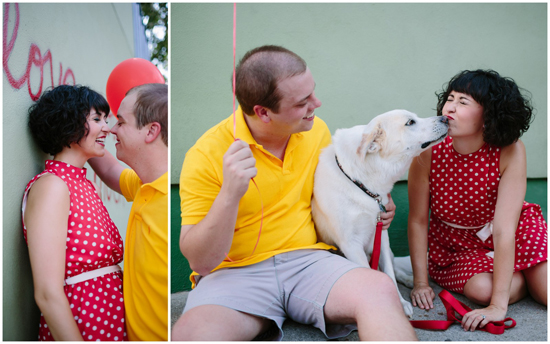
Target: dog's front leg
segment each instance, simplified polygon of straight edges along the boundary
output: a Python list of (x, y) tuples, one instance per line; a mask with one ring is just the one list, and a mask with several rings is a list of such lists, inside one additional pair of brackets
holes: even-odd
[(396, 288), (402, 305), (405, 313), (411, 319), (413, 315), (413, 309), (412, 304), (404, 299), (399, 291), (396, 280), (393, 265), (393, 254), (390, 247), (389, 242), (389, 236), (387, 230), (384, 230), (382, 233), (381, 248), (379, 266), (380, 264), (380, 270), (388, 275), (392, 280)]
[(365, 252), (363, 247), (363, 243), (358, 242), (354, 241), (349, 241), (347, 240), (338, 246), (347, 259), (361, 266), (365, 267), (370, 268), (369, 260)]

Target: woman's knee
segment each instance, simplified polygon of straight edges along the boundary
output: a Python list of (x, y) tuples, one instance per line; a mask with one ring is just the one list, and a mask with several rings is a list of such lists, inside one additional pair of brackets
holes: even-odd
[(482, 305), (487, 305), (490, 303), (492, 294), (492, 273), (481, 273), (471, 277), (465, 285), (464, 290), (464, 294), (467, 298), (476, 303)]
[(528, 289), (530, 294), (536, 302), (547, 305), (547, 262), (542, 262), (526, 270), (522, 271), (525, 278)]

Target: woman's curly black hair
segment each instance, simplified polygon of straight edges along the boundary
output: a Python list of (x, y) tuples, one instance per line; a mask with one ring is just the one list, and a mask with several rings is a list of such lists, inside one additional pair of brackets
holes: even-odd
[(466, 70), (461, 72), (453, 77), (441, 93), (436, 93), (438, 98), (437, 111), (438, 116), (442, 116), (442, 110), (448, 98), (449, 94), (453, 91), (469, 95), (483, 107), (483, 116), (484, 124), (483, 137), (485, 142), (500, 147), (509, 145), (517, 141), (525, 131), (527, 131), (533, 118), (533, 109), (529, 99), (523, 96), (513, 79), (500, 76), (495, 70), (483, 70), (479, 69), (474, 71)]
[(31, 106), (28, 111), (28, 125), (34, 139), (40, 148), (45, 152), (54, 155), (60, 152), (66, 147), (70, 147), (70, 143), (78, 143), (83, 137), (87, 136), (89, 129), (87, 122), (87, 118), (92, 108), (98, 113), (108, 114), (110, 110), (108, 103), (104, 97), (98, 93), (85, 86), (77, 85), (73, 86), (67, 85), (61, 85), (43, 93), (36, 103)]

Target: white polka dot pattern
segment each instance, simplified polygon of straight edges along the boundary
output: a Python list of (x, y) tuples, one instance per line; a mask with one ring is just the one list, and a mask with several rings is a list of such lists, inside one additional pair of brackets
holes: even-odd
[[(499, 166), (500, 148), (486, 144), (476, 152), (465, 155), (460, 154), (453, 149), (451, 137), (447, 137), (444, 142), (433, 147), (430, 176), (430, 221), (428, 238), (429, 252), (429, 275), (441, 286), (452, 291), (463, 293), (466, 282), (475, 274), (493, 271), (493, 259), (485, 254), (494, 250), (492, 235), (484, 242), (476, 235), (483, 225), (492, 220), (494, 216), (500, 178)], [(520, 271), (547, 260), (547, 226), (539, 205), (524, 202), (516, 235), (516, 258), (515, 271)], [(445, 225), (443, 221), (466, 227), (478, 227), (474, 229), (460, 229)]]
[[(65, 279), (89, 271), (120, 263), (123, 256), (123, 243), (119, 231), (111, 219), (93, 184), (86, 177), (86, 169), (82, 169), (57, 161), (47, 160), (46, 165), (46, 170), (31, 180), (27, 186), (26, 193), (38, 178), (47, 173), (54, 174), (62, 178), (69, 188), (70, 198), (70, 210), (69, 214), (66, 253)], [(122, 285), (122, 272), (119, 271), (64, 287), (65, 293), (69, 301), (71, 311), (84, 340), (91, 341), (118, 341), (127, 340), (125, 325)], [(40, 323), (39, 340), (54, 340), (42, 314)], [(24, 233), (26, 241), (26, 227)]]

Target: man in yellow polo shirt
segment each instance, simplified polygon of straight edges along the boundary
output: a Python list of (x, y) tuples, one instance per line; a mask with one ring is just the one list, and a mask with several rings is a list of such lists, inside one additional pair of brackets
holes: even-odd
[(146, 84), (130, 89), (121, 103), (117, 115), (118, 121), (110, 131), (117, 136), (117, 157), (133, 169), (125, 169), (108, 151), (104, 157), (89, 160), (90, 165), (102, 180), (112, 189), (122, 194), (129, 202), (133, 202), (129, 219), (125, 243), (123, 289), (126, 318), (126, 328), (129, 340), (164, 341), (168, 340), (168, 171), (168, 101), (167, 86), (162, 84)]
[[(180, 248), (194, 272), (191, 277), (194, 289), (190, 292), (182, 315), (172, 329), (172, 340), (251, 340), (261, 335), (260, 339), (279, 339), (283, 338), (282, 325), (286, 318), (318, 327), (329, 338), (343, 337), (358, 328), (360, 340), (415, 340), (416, 336), (403, 311), (396, 290), (388, 276), (380, 272), (360, 267), (344, 258), (329, 252), (331, 246), (317, 242), (311, 211), (313, 178), (320, 151), (330, 143), (330, 133), (325, 123), (313, 114), (321, 104), (314, 91), (315, 83), (306, 62), (293, 52), (278, 46), (262, 46), (246, 53), (236, 69), (236, 93), (240, 106), (235, 115), (236, 130), (232, 115), (206, 132), (186, 154), (180, 179), (182, 221)], [(393, 217), (395, 207), (392, 203), (384, 221), (386, 229)]]

